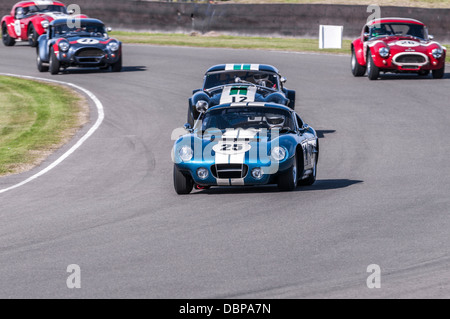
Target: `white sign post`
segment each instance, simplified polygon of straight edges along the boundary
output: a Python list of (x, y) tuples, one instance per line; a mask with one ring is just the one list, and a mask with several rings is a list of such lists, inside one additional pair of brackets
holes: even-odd
[(322, 49), (341, 49), (342, 47), (343, 31), (343, 26), (321, 25), (320, 24), (319, 44), (319, 48)]

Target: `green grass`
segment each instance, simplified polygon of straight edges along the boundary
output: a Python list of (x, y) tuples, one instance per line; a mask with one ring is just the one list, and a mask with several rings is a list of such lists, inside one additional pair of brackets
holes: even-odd
[(0, 176), (17, 173), (28, 169), (42, 161), (49, 153), (59, 147), (70, 138), (84, 121), (86, 117), (81, 115), (82, 106), (85, 101), (79, 96), (68, 89), (60, 86), (46, 84), (39, 82), (9, 77), (0, 76)]
[[(327, 53), (350, 54), (350, 50), (351, 40), (343, 40), (343, 49), (319, 49), (318, 39), (263, 37), (225, 36), (227, 35), (211, 36), (197, 35), (193, 36), (185, 34), (146, 33), (136, 32), (131, 32), (113, 31), (111, 35), (126, 43), (164, 45), (188, 46), (195, 47), (208, 47), (225, 48), (248, 49), (278, 50), (300, 52), (316, 52)], [(447, 58), (447, 62), (450, 62), (450, 54)]]

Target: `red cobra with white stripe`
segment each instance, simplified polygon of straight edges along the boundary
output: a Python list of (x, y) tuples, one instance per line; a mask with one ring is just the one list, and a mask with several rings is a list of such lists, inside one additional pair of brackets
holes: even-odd
[(77, 15), (69, 15), (66, 7), (62, 2), (41, 0), (42, 1), (21, 1), (14, 5), (9, 15), (3, 17), (1, 21), (2, 35), (2, 39), (5, 46), (13, 46), (18, 41), (28, 41), (31, 46), (33, 47), (37, 46), (37, 40), (39, 36), (46, 33), (46, 26), (55, 19), (66, 18), (87, 18), (87, 16), (79, 14)]
[(363, 76), (367, 73), (369, 79), (376, 80), (382, 72), (405, 73), (416, 73), (422, 76), (427, 76), (431, 71), (434, 78), (443, 78), (445, 70), (446, 48), (433, 40), (433, 36), (429, 36), (427, 27), (421, 22), (413, 19), (393, 18), (382, 18), (384, 19), (372, 20), (363, 27), (360, 37), (352, 42), (351, 48), (352, 52), (351, 68), (354, 76)]

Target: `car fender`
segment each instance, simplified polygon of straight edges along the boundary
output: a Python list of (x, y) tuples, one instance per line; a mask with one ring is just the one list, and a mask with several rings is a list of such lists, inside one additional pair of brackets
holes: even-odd
[(45, 62), (49, 62), (49, 50), (48, 39), (47, 34), (43, 34), (45, 35), (41, 35), (38, 39), (37, 54), (39, 54), (41, 61)]
[(4, 16), (1, 21), (0, 26), (4, 23), (6, 24), (9, 35), (13, 38), (17, 38), (17, 36), (14, 27), (14, 18), (10, 16)]
[(364, 51), (364, 45), (360, 38), (354, 40), (352, 44), (353, 49), (355, 53), (356, 57), (357, 60), (360, 65), (365, 66), (366, 64), (366, 59)]

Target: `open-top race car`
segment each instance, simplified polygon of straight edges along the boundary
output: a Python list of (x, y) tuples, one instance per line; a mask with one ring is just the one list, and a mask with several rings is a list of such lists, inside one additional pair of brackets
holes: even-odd
[(407, 73), (416, 73), (421, 76), (425, 76), (432, 72), (432, 77), (438, 79), (443, 78), (445, 69), (446, 52), (446, 48), (433, 40), (433, 36), (429, 35), (427, 27), (421, 22), (413, 19), (391, 18), (384, 18), (371, 21), (364, 26), (360, 37), (352, 42), (351, 48), (352, 52), (351, 63), (352, 74), (357, 77), (365, 75), (366, 71), (370, 80), (375, 80), (379, 78), (380, 72)]
[(108, 36), (106, 27), (100, 20), (94, 19), (80, 19), (71, 21), (72, 25), (69, 26), (67, 19), (58, 19), (50, 23), (47, 33), (40, 37), (37, 52), (37, 67), (40, 72), (45, 72), (50, 70), (50, 74), (58, 74), (61, 68), (65, 69), (72, 66), (79, 67), (99, 67), (104, 70), (110, 68), (114, 72), (120, 72), (122, 68), (122, 42)]
[[(68, 18), (69, 15), (65, 6), (63, 3), (56, 1), (22, 1), (13, 6), (10, 15), (3, 17), (1, 21), (2, 35), (2, 39), (5, 46), (13, 46), (18, 41), (28, 41), (32, 47), (36, 47), (38, 37), (46, 32), (46, 28), (51, 21), (60, 18)], [(72, 15), (71, 18), (86, 18), (86, 15)]]
[(206, 104), (199, 103), (198, 110), (201, 116), (195, 127), (191, 128), (189, 124), (184, 125), (188, 133), (183, 135), (175, 142), (173, 150), (174, 168), (174, 183), (175, 191), (179, 194), (189, 194), (195, 185), (197, 189), (203, 189), (212, 186), (234, 186), (276, 184), (282, 190), (293, 190), (299, 185), (311, 185), (316, 181), (317, 165), (319, 154), (319, 142), (315, 130), (303, 122), (301, 118), (290, 108), (279, 104), (258, 102), (248, 103), (229, 103), (212, 107), (208, 109)]
[(206, 101), (210, 107), (215, 105), (238, 102), (269, 102), (281, 104), (288, 106), (293, 110), (295, 107), (295, 91), (284, 88), (285, 78), (280, 75), (278, 70), (274, 66), (259, 64), (221, 64), (209, 68), (205, 74), (203, 88), (199, 89), (193, 91), (193, 96), (189, 98), (189, 105), (187, 119), (188, 123), (192, 126), (200, 114), (196, 110), (196, 104), (200, 101)]

